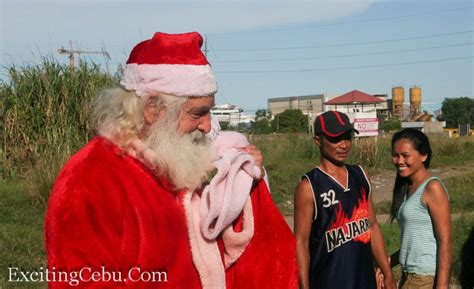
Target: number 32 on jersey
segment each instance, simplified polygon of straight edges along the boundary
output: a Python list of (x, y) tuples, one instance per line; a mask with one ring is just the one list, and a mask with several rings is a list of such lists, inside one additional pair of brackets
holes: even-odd
[(334, 190), (330, 190), (327, 192), (325, 192), (319, 195), (322, 197), (323, 201), (323, 207), (326, 208), (339, 203), (339, 201), (335, 199), (336, 195)]

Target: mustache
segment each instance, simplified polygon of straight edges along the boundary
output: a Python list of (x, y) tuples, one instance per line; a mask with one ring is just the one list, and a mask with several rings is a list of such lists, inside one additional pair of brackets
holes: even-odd
[(157, 170), (157, 174), (167, 176), (177, 189), (186, 188), (193, 190), (201, 186), (212, 166), (212, 151), (210, 141), (205, 133), (197, 129), (188, 133), (179, 133), (176, 127), (165, 123), (157, 123), (150, 131), (150, 135), (144, 141), (145, 145), (155, 154), (154, 159), (152, 163)]
[(198, 143), (203, 141), (207, 141), (207, 136), (201, 131), (197, 129), (188, 134), (192, 141)]

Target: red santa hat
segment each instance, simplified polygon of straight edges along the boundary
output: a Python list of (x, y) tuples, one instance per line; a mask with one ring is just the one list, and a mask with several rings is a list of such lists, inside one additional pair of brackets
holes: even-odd
[(158, 32), (152, 38), (141, 42), (133, 48), (127, 62), (123, 77), (120, 83), (126, 90), (135, 91), (137, 95), (141, 96), (151, 92), (160, 92), (185, 97), (202, 97), (211, 95), (217, 92), (217, 86), (215, 77), (207, 60), (201, 51), (203, 40), (202, 36), (198, 32), (193, 32), (181, 34), (169, 34)]

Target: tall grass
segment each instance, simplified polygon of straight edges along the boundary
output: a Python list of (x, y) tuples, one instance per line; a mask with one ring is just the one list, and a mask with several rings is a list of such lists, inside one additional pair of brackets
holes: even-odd
[(74, 152), (90, 139), (91, 135), (89, 124), (90, 105), (91, 101), (102, 88), (117, 85), (117, 79), (112, 76), (101, 71), (99, 65), (80, 62), (78, 67), (73, 69), (52, 59), (44, 58), (41, 64), (22, 67), (13, 66), (6, 69), (8, 80), (0, 82), (0, 100), (3, 118), (1, 126), (2, 132), (2, 164), (1, 168), (3, 177), (25, 177), (34, 180), (31, 186), (44, 191), (33, 192), (38, 195), (38, 201), (43, 201), (45, 197), (57, 172), (62, 163)]
[(265, 167), (268, 173), (273, 199), (283, 213), (288, 214), (292, 212), (293, 208), (293, 194), (296, 186), (304, 173), (310, 170), (315, 164), (315, 160), (319, 158), (319, 151), (310, 138), (303, 134), (283, 134), (281, 135), (255, 135), (250, 137), (250, 141), (257, 145), (264, 156)]
[(449, 193), (451, 207), (451, 211), (457, 213), (463, 214), (467, 212), (474, 212), (474, 195), (473, 191), (474, 185), (474, 172), (472, 171), (460, 176), (445, 179), (444, 183)]

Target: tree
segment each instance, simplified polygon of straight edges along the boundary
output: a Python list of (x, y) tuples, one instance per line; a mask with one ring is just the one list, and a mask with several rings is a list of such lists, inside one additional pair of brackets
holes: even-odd
[(302, 113), (301, 109), (287, 109), (281, 113), (276, 115), (272, 122), (272, 126), (276, 132), (308, 132), (308, 117)]
[(445, 98), (442, 104), (442, 115), (437, 119), (442, 121), (446, 121), (446, 127), (451, 128), (457, 128), (459, 124), (464, 124), (468, 123), (472, 126), (474, 126), (474, 99), (467, 97), (459, 97), (457, 98)]
[(384, 112), (380, 112), (382, 111), (378, 110), (377, 109), (376, 116), (379, 121), (379, 122), (383, 122), (387, 120), (387, 114)]
[(264, 109), (258, 109), (255, 114), (256, 115), (255, 120), (258, 121), (264, 119), (271, 119), (271, 112), (268, 111)]
[(227, 122), (219, 121), (219, 125), (221, 129), (221, 130), (225, 131), (223, 130), (230, 130), (232, 129), (228, 121)]
[(264, 109), (260, 109), (256, 111), (255, 116), (256, 114), (255, 121), (251, 122), (251, 132), (258, 134), (265, 134), (274, 132), (270, 124), (271, 114), (271, 113)]
[(387, 132), (401, 129), (401, 121), (398, 119), (391, 119), (393, 120), (382, 121), (380, 124), (379, 129), (384, 131)]

